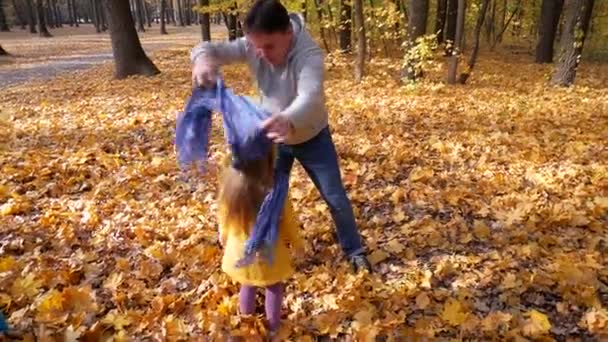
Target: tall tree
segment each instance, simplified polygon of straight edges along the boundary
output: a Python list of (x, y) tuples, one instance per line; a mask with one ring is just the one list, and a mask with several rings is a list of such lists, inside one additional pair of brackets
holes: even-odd
[(357, 34), (357, 41), (358, 45), (357, 50), (357, 56), (355, 66), (355, 82), (360, 83), (364, 76), (365, 72), (366, 44), (366, 36), (363, 13), (363, 0), (354, 0), (355, 12), (355, 27)]
[(43, 4), (43, 0), (36, 0), (36, 9), (38, 26), (38, 30), (40, 37), (52, 37), (52, 36), (48, 30), (46, 24), (45, 13), (45, 9)]
[(589, 28), (594, 2), (594, 0), (566, 0), (565, 5), (565, 25), (561, 41), (561, 51), (555, 72), (552, 77), (551, 84), (561, 86), (569, 86), (574, 83), (576, 75), (576, 70), (579, 64), (584, 44)]
[(144, 13), (145, 15), (146, 23), (149, 28), (152, 27), (152, 21), (148, 4), (147, 3), (145, 0), (142, 0), (143, 4)]
[(109, 28), (115, 65), (115, 78), (120, 79), (133, 75), (142, 75), (151, 76), (160, 73), (159, 70), (147, 56), (142, 47), (136, 31), (133, 19), (128, 2), (123, 0), (106, 0), (105, 2), (109, 19)]
[(464, 34), (465, 23), (466, 5), (466, 0), (458, 0), (457, 22), (456, 29), (456, 33), (454, 42), (455, 44), (455, 52), (449, 57), (448, 70), (448, 84), (456, 84), (456, 79), (458, 63), (462, 49), (462, 37)]
[(468, 63), (467, 69), (460, 75), (459, 81), (461, 84), (465, 84), (471, 74), (476, 62), (478, 55), (480, 41), (480, 37), (484, 19), (486, 15), (490, 0), (483, 0), (482, 6), (479, 11), (475, 28), (474, 35), (474, 39), (475, 39), (472, 53)]
[(319, 26), (321, 39), (323, 43), (324, 47), (326, 51), (329, 51), (329, 48), (323, 23), (324, 23), (324, 16), (321, 1), (323, 0), (314, 0), (315, 9), (316, 13), (318, 19), (321, 24)]
[(30, 33), (34, 34), (37, 33), (36, 27), (37, 23), (36, 18), (36, 12), (32, 0), (25, 0), (27, 16), (29, 29)]
[(69, 26), (72, 27), (74, 26), (74, 14), (73, 9), (72, 0), (66, 0), (67, 4), (68, 16)]
[(99, 12), (99, 8), (97, 5), (99, 0), (91, 0), (90, 2), (91, 16), (93, 19), (96, 32), (97, 33), (101, 33), (102, 29), (101, 24), (101, 17)]
[(351, 26), (352, 8), (350, 4), (345, 0), (340, 0), (339, 38), (340, 51), (347, 53), (351, 51), (352, 42), (351, 41)]
[(445, 30), (445, 36), (444, 38), (446, 43), (446, 47), (445, 51), (448, 56), (452, 54), (454, 43), (455, 45), (456, 28), (457, 24), (458, 0), (448, 0), (447, 9), (447, 20)]
[(141, 32), (145, 32), (144, 21), (144, 16), (142, 0), (135, 0), (135, 10), (137, 19), (137, 23), (138, 31)]
[(10, 31), (5, 13), (4, 9), (4, 5), (3, 0), (0, 0), (0, 31), (6, 32)]
[(189, 26), (192, 24), (191, 15), (191, 8), (190, 1), (188, 0), (184, 0), (184, 4), (183, 5), (184, 9), (185, 25)]
[[(201, 28), (202, 41), (209, 41), (211, 40), (210, 25), (210, 14), (207, 12), (203, 13), (199, 13), (199, 17)], [(198, 3), (201, 7), (210, 5), (209, 4), (209, 0), (199, 0)]]
[(176, 12), (177, 14), (177, 22), (179, 26), (185, 26), (184, 23), (183, 12), (182, 5), (182, 1), (180, 0), (176, 0), (177, 6)]
[(16, 0), (11, 0), (13, 9), (14, 9), (14, 13), (16, 17), (17, 23), (20, 27), (23, 30), (27, 29), (26, 28), (27, 21), (25, 15), (24, 17), (23, 4), (23, 0), (22, 2), (21, 0), (19, 4), (17, 4)]
[(543, 0), (541, 7), (539, 34), (536, 50), (536, 57), (535, 59), (536, 63), (551, 63), (553, 60), (554, 44), (557, 28), (563, 5), (563, 0)]
[(167, 13), (166, 9), (167, 5), (166, 0), (160, 0), (160, 33), (163, 34), (169, 34), (166, 30), (166, 19)]
[[(410, 0), (408, 8), (408, 49), (413, 49), (416, 45), (416, 40), (420, 37), (424, 36), (426, 32), (429, 4), (428, 0)], [(403, 73), (408, 80), (413, 80), (420, 76), (416, 71), (415, 64), (419, 62), (414, 58), (409, 58), (407, 64)]]
[(435, 25), (435, 32), (433, 32), (437, 34), (437, 40), (438, 44), (442, 44), (444, 41), (444, 29), (446, 21), (447, 13), (447, 0), (437, 0), (437, 11)]
[(80, 18), (78, 8), (78, 3), (76, 0), (72, 0), (72, 7), (74, 18), (74, 22), (76, 27), (79, 27), (79, 20)]
[(63, 20), (60, 9), (57, 3), (57, 0), (54, 0), (52, 1), (53, 5), (53, 9), (54, 15), (56, 22), (56, 26), (59, 27), (63, 27), (62, 22)]

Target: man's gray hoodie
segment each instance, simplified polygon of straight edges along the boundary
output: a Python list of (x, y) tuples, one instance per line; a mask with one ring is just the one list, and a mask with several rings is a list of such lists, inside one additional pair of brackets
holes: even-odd
[(228, 42), (202, 42), (193, 48), (191, 52), (191, 62), (195, 63), (199, 58), (212, 58), (213, 62), (221, 65), (233, 63), (246, 62), (257, 81), (260, 96), (261, 106), (272, 113), (283, 113), (292, 123), (296, 131), (287, 138), (286, 144), (297, 144), (305, 142), (317, 135), (328, 123), (328, 116), (325, 104), (324, 83), (325, 72), (324, 67), (324, 54), (305, 28), (303, 18), (296, 14), (290, 14), (294, 34), (291, 48), (288, 54), (286, 63), (278, 67), (273, 66), (257, 56), (253, 48), (244, 37)]

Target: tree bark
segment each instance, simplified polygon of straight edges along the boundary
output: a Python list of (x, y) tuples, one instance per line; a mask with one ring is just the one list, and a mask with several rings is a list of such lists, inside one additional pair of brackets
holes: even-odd
[(341, 52), (346, 53), (351, 52), (352, 45), (351, 36), (351, 27), (352, 7), (344, 0), (340, 0), (340, 18), (339, 43)]
[(458, 5), (458, 0), (448, 0), (447, 13), (447, 21), (445, 31), (445, 43), (446, 41), (445, 53), (448, 57), (452, 54), (455, 43), (456, 27), (457, 23)]
[(62, 18), (61, 12), (57, 3), (57, 0), (53, 0), (53, 7), (54, 15), (56, 22), (56, 26), (59, 27), (63, 27)]
[(108, 28), (106, 12), (102, 3), (103, 0), (98, 0), (96, 4), (97, 5), (100, 21), (100, 28), (102, 32), (106, 32)]
[(552, 84), (558, 86), (569, 86), (574, 83), (576, 75), (576, 70), (580, 62), (584, 44), (589, 27), (594, 3), (594, 0), (566, 0), (564, 6), (566, 12), (565, 17), (565, 25), (561, 42), (561, 51), (556, 69), (551, 80)]
[(166, 9), (167, 5), (166, 1), (168, 0), (160, 0), (161, 4), (160, 5), (160, 33), (163, 34), (168, 34), (168, 32), (166, 30)]
[(142, 0), (135, 0), (135, 11), (137, 19), (137, 31), (141, 32), (145, 32), (144, 21), (143, 7)]
[(72, 27), (74, 26), (74, 18), (73, 11), (72, 0), (68, 0), (66, 1), (67, 5), (68, 15), (69, 26)]
[(109, 18), (109, 28), (115, 65), (115, 78), (122, 79), (132, 75), (140, 75), (151, 76), (160, 73), (158, 69), (146, 55), (142, 47), (136, 31), (133, 19), (128, 2), (123, 0), (106, 0), (105, 2)]
[(539, 28), (539, 33), (538, 42), (536, 48), (536, 54), (535, 63), (552, 63), (555, 37), (563, 5), (563, 0), (542, 0)]
[(147, 25), (149, 28), (152, 27), (152, 22), (150, 14), (150, 12), (149, 8), (145, 0), (143, 2), (143, 7), (146, 20)]
[(186, 26), (190, 26), (192, 24), (191, 15), (191, 10), (190, 1), (188, 0), (184, 0), (184, 3), (183, 8), (184, 6), (185, 22)]
[(74, 16), (74, 22), (76, 27), (79, 27), (79, 20), (80, 18), (78, 10), (78, 6), (77, 1), (73, 0), (72, 1), (72, 8)]
[(38, 26), (38, 30), (40, 37), (52, 37), (52, 36), (48, 30), (46, 25), (45, 16), (45, 10), (43, 4), (43, 0), (36, 0), (36, 9)]
[(227, 14), (229, 15), (225, 15), (224, 19), (228, 30), (228, 34), (229, 40), (233, 40), (237, 39), (237, 19), (236, 15), (232, 14)]
[[(10, 30), (5, 13), (4, 8), (3, 0), (0, 0), (0, 31), (5, 32), (9, 32)], [(16, 7), (15, 10), (16, 11), (17, 11)]]
[[(207, 13), (199, 13), (199, 16), (201, 28), (201, 32), (202, 40), (205, 41), (211, 41), (210, 24), (210, 14), (206, 12)], [(198, 0), (199, 7), (200, 6), (208, 6), (209, 4), (209, 0)]]
[(37, 26), (36, 16), (36, 12), (33, 5), (32, 0), (26, 0), (25, 2), (29, 29), (30, 33), (33, 34), (37, 33), (36, 24)]
[(437, 35), (437, 40), (438, 44), (442, 44), (444, 41), (444, 29), (446, 21), (447, 13), (447, 0), (437, 0), (437, 11), (435, 25), (435, 32)]
[(46, 16), (46, 22), (48, 27), (51, 28), (55, 28), (55, 22), (53, 8), (52, 0), (46, 0), (45, 12)]
[(177, 11), (178, 25), (181, 26), (185, 26), (184, 23), (183, 13), (181, 0), (177, 0)]
[(91, 16), (94, 22), (96, 33), (101, 33), (101, 19), (99, 14), (99, 10), (97, 4), (97, 0), (92, 0), (90, 1), (91, 11), (92, 15)]
[[(408, 49), (413, 49), (416, 45), (416, 39), (425, 35), (428, 15), (428, 0), (410, 0), (408, 11), (409, 12), (408, 19)], [(407, 64), (402, 73), (408, 80), (414, 80), (421, 76), (415, 66), (418, 61), (412, 58)]]
[(324, 16), (323, 14), (321, 0), (314, 0), (315, 9), (317, 16), (318, 20), (320, 24), (319, 26), (321, 39), (323, 43), (323, 45), (326, 51), (329, 51), (329, 48), (328, 44), (324, 27), (323, 28)]
[(457, 23), (456, 27), (455, 44), (455, 51), (450, 57), (448, 68), (448, 84), (456, 84), (456, 79), (459, 56), (462, 50), (462, 36), (464, 35), (466, 4), (466, 0), (458, 0)]
[(479, 11), (474, 33), (474, 37), (475, 39), (472, 53), (467, 68), (460, 76), (459, 82), (464, 85), (470, 76), (475, 65), (478, 55), (480, 41), (480, 37), (484, 19), (486, 15), (490, 0), (483, 0), (483, 2), (480, 11)]
[(365, 72), (366, 44), (366, 36), (363, 13), (363, 0), (354, 0), (355, 10), (355, 27), (357, 34), (357, 40), (358, 44), (357, 51), (357, 55), (355, 67), (355, 82), (360, 83), (364, 76)]

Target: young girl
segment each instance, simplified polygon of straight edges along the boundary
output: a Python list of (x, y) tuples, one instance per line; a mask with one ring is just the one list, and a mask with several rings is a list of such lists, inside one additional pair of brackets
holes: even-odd
[(281, 217), (277, 242), (274, 247), (274, 256), (272, 264), (268, 264), (264, 259), (258, 258), (252, 263), (242, 267), (236, 267), (237, 261), (243, 257), (246, 242), (250, 235), (259, 208), (266, 194), (273, 185), (273, 175), (275, 155), (275, 151), (271, 150), (266, 157), (240, 164), (237, 169), (230, 161), (230, 157), (225, 160), (226, 170), (220, 188), (218, 214), (220, 240), (224, 248), (222, 268), (232, 279), (240, 283), (239, 304), (241, 314), (249, 315), (254, 313), (257, 287), (265, 287), (265, 310), (271, 334), (277, 333), (280, 325), (280, 318), (285, 282), (294, 272), (291, 262), (291, 255), (286, 244), (290, 244), (297, 254), (302, 253), (304, 244), (298, 233), (298, 225), (288, 199), (286, 203)]

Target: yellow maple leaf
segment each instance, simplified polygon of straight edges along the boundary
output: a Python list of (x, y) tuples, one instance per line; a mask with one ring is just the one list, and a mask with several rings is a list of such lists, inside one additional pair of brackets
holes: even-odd
[(441, 316), (442, 319), (452, 325), (456, 326), (461, 324), (467, 319), (468, 313), (464, 311), (462, 304), (457, 300), (453, 299), (449, 299), (447, 303), (444, 306)]
[(113, 310), (106, 314), (106, 315), (102, 321), (102, 323), (106, 324), (111, 325), (115, 328), (114, 329), (118, 331), (122, 330), (127, 326), (131, 325), (132, 323), (128, 316), (119, 313), (115, 310)]
[(42, 285), (42, 281), (37, 279), (33, 273), (29, 273), (28, 275), (23, 278), (18, 278), (13, 284), (11, 288), (11, 292), (14, 297), (18, 298), (23, 295), (29, 298), (31, 298), (38, 294), (38, 290)]
[(552, 326), (546, 314), (544, 314), (536, 310), (532, 310), (526, 314), (529, 318), (525, 323), (522, 328), (523, 333), (527, 336), (536, 336), (548, 333)]
[(57, 289), (52, 289), (43, 295), (42, 299), (39, 303), (37, 307), (37, 314), (36, 316), (37, 320), (49, 323), (62, 321), (67, 318), (67, 313), (64, 312), (64, 299), (62, 293), (56, 290)]
[(473, 229), (475, 236), (479, 239), (483, 239), (487, 238), (490, 234), (491, 233), (489, 228), (484, 222), (479, 220), (475, 220), (474, 223)]
[(369, 255), (369, 262), (373, 265), (375, 265), (385, 260), (389, 257), (389, 254), (380, 249), (377, 249)]
[(183, 339), (188, 336), (188, 329), (186, 324), (180, 318), (176, 318), (172, 315), (168, 315), (164, 320), (163, 331), (163, 335), (171, 341)]
[(11, 256), (8, 256), (0, 258), (0, 273), (5, 272), (12, 270), (16, 263), (15, 259)]

